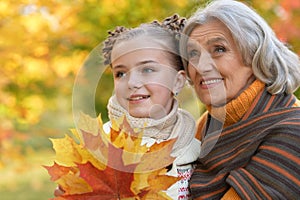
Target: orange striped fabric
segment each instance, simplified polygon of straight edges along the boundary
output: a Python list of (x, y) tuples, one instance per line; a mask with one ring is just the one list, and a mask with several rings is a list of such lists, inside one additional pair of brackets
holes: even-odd
[(300, 195), (300, 108), (295, 106), (298, 100), (292, 95), (270, 95), (266, 90), (262, 90), (254, 100), (255, 106), (250, 106), (240, 121), (223, 129), (222, 124), (208, 114), (208, 115), (202, 119), (206, 119), (206, 126), (199, 127), (198, 130), (203, 130), (202, 137), (202, 148), (200, 157), (190, 183), (191, 191), (193, 199), (233, 199), (297, 199)]

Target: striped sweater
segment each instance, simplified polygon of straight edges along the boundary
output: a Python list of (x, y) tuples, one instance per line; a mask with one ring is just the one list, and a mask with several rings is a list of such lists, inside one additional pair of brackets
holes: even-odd
[(256, 82), (249, 88), (257, 86), (253, 95), (256, 96), (251, 101), (245, 112), (241, 112), (240, 120), (230, 124), (228, 120), (233, 113), (226, 113), (226, 118), (223, 124), (217, 120), (218, 116), (213, 117), (210, 113), (203, 117), (198, 130), (202, 136), (202, 145), (201, 154), (191, 180), (191, 192), (194, 199), (223, 199), (230, 190), (232, 194), (237, 194), (242, 199), (296, 199), (300, 197), (300, 108), (295, 106), (296, 98), (292, 95), (270, 95), (265, 89), (259, 90), (260, 86)]

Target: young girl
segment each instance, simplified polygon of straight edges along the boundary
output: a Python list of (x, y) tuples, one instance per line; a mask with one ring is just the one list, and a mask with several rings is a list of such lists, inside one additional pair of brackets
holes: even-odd
[[(180, 177), (180, 181), (170, 187), (166, 192), (172, 199), (189, 199), (188, 182), (192, 173), (193, 169), (192, 163), (197, 159), (200, 153), (200, 142), (194, 138), (195, 124), (193, 117), (187, 112), (178, 107), (178, 103), (175, 97), (183, 87), (185, 82), (185, 74), (179, 54), (177, 36), (183, 27), (184, 19), (178, 17), (178, 14), (166, 19), (161, 23), (155, 22), (148, 24), (143, 24), (136, 28), (132, 29), (127, 29), (123, 27), (117, 27), (115, 31), (110, 33), (104, 44), (103, 53), (105, 60), (105, 64), (110, 64), (114, 78), (114, 86), (115, 94), (109, 99), (108, 108), (110, 120), (116, 120), (125, 115), (131, 127), (137, 129), (143, 130), (142, 144), (146, 144), (149, 147), (155, 143), (176, 138), (171, 155), (176, 158), (170, 168), (169, 175)], [(104, 128), (109, 131), (110, 122), (107, 122)]]
[[(185, 21), (176, 15), (166, 19), (161, 23), (155, 21), (149, 24), (143, 24), (136, 28), (132, 29), (127, 29), (123, 27), (117, 27), (114, 32), (109, 32), (109, 37), (105, 40), (103, 49), (104, 63), (110, 66), (112, 70), (114, 79), (114, 90), (115, 94), (109, 99), (108, 107), (109, 119), (116, 121), (125, 116), (130, 126), (137, 132), (142, 131), (143, 133), (141, 145), (149, 147), (157, 143), (170, 140), (175, 139), (171, 155), (175, 160), (166, 166), (163, 158), (155, 161), (157, 168), (168, 168), (168, 175), (181, 178), (164, 192), (173, 199), (189, 199), (190, 195), (188, 185), (193, 169), (193, 163), (198, 157), (200, 153), (200, 141), (194, 138), (195, 132), (195, 123), (193, 117), (187, 112), (178, 107), (178, 103), (175, 97), (184, 86), (186, 80), (181, 59), (179, 55), (178, 41), (177, 37), (183, 27)], [(104, 129), (108, 134), (111, 129), (111, 122), (104, 123)], [(58, 188), (55, 192), (56, 196), (62, 195), (62, 191)]]

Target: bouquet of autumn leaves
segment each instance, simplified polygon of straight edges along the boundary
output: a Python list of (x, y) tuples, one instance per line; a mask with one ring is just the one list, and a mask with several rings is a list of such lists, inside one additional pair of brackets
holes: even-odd
[(158, 144), (156, 143), (150, 147), (142, 145), (142, 132), (137, 132), (130, 127), (125, 117), (117, 122), (112, 120), (112, 126), (109, 133), (104, 132), (101, 116), (95, 119), (81, 113), (77, 128), (71, 130), (72, 136), (67, 135), (63, 138), (57, 139), (51, 139), (56, 154), (53, 166), (45, 166), (51, 176), (51, 180), (58, 184), (60, 188), (64, 191), (64, 195), (54, 198), (55, 200), (68, 199), (88, 200), (99, 199), (104, 200), (123, 199), (151, 199), (162, 200), (171, 199), (165, 192), (169, 187), (178, 181), (178, 177), (169, 176), (165, 167), (173, 162), (174, 158), (170, 156), (175, 139), (162, 142)]

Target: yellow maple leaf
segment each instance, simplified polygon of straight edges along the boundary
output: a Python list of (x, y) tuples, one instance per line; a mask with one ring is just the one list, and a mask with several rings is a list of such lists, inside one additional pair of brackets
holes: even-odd
[[(105, 164), (96, 159), (91, 153), (80, 144), (77, 144), (70, 136), (66, 135), (65, 136), (64, 138), (56, 139), (49, 139), (53, 142), (53, 147), (56, 153), (55, 161), (65, 166), (76, 166), (77, 163), (85, 163), (89, 160), (93, 165), (99, 169), (103, 169), (105, 168)], [(72, 133), (76, 132), (77, 131), (73, 130)]]
[[(81, 114), (78, 124), (77, 129), (72, 129), (73, 138), (67, 135), (63, 138), (59, 139), (51, 139), (54, 148), (56, 152), (56, 161), (58, 164), (47, 168), (49, 173), (55, 180), (65, 191), (65, 197), (81, 197), (86, 198), (90, 195), (100, 195), (102, 199), (104, 195), (121, 195), (123, 199), (171, 199), (164, 191), (177, 181), (177, 177), (167, 175), (166, 166), (173, 162), (174, 158), (170, 156), (175, 139), (153, 144), (150, 148), (142, 144), (142, 132), (137, 132), (131, 128), (125, 118), (120, 122), (116, 122), (112, 121), (112, 126), (109, 133), (103, 132), (103, 123), (100, 117), (96, 118), (92, 118), (87, 115)], [(119, 188), (117, 192), (115, 188)]]
[(181, 179), (178, 177), (171, 176), (167, 175), (167, 169), (164, 168), (164, 169), (153, 172), (148, 176), (148, 180), (150, 187), (151, 191), (156, 192), (163, 191), (161, 190), (166, 190), (177, 181)]
[(74, 132), (76, 136), (87, 151), (89, 151), (91, 155), (93, 155), (95, 158), (103, 163), (107, 163), (107, 159), (108, 153), (107, 151), (108, 147), (108, 143), (110, 143), (110, 141), (109, 134), (106, 134), (103, 129), (103, 124), (100, 114), (98, 118), (93, 118), (89, 116), (82, 113), (80, 113), (80, 116), (77, 125), (77, 131)]
[(80, 194), (88, 193), (93, 191), (92, 187), (82, 178), (77, 175), (73, 174), (74, 173), (70, 173), (63, 176), (55, 182), (58, 184), (65, 190), (65, 195)]
[[(98, 118), (93, 118), (88, 115), (85, 114), (81, 112), (79, 116), (79, 119), (77, 123), (77, 127), (78, 129), (89, 133), (95, 136), (96, 134), (97, 136), (99, 131), (102, 127), (101, 125), (103, 124), (101, 118), (101, 114)], [(100, 119), (101, 121), (99, 121)]]
[(164, 192), (162, 191), (156, 192), (150, 191), (152, 192), (149, 192), (142, 197), (141, 200), (174, 200)]
[(60, 187), (64, 189), (66, 195), (73, 194), (80, 194), (90, 192), (92, 191), (92, 189), (89, 185), (84, 179), (79, 176), (80, 173), (78, 168), (74, 167), (68, 167), (62, 166), (56, 163), (55, 163), (51, 166), (45, 166), (51, 176), (51, 180), (56, 182)]
[[(137, 194), (141, 193), (141, 192), (146, 190), (148, 195), (152, 194), (150, 193), (156, 194), (158, 193), (166, 190), (177, 181), (181, 179), (180, 178), (172, 176), (167, 175), (167, 169), (163, 168), (155, 171), (142, 173), (135, 173), (134, 176), (134, 180), (131, 185), (131, 189)], [(160, 196), (164, 194), (165, 193), (164, 192), (160, 194)], [(167, 197), (168, 195), (165, 194)]]
[(50, 139), (53, 145), (53, 149), (55, 150), (56, 154), (55, 161), (65, 166), (75, 166), (76, 164), (75, 165), (76, 162), (81, 163), (82, 158), (77, 149), (76, 145), (77, 145), (74, 141), (69, 135), (65, 135), (65, 137), (64, 138), (56, 139)]
[(135, 171), (138, 173), (143, 172), (149, 172), (164, 168), (169, 165), (172, 164), (175, 159), (174, 157), (170, 156), (173, 148), (173, 146), (176, 141), (176, 139), (172, 139), (170, 140), (164, 141), (160, 143), (156, 143), (151, 146), (147, 153), (144, 154), (142, 158)]

